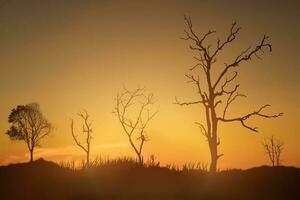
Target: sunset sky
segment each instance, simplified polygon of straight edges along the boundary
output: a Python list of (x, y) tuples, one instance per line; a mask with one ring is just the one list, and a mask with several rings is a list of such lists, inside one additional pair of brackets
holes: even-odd
[(215, 44), (218, 37), (224, 39), (234, 19), (243, 28), (234, 43), (222, 53), (220, 69), (224, 67), (223, 63), (232, 61), (245, 48), (256, 45), (264, 34), (268, 35), (273, 46), (273, 52), (264, 54), (261, 60), (255, 58), (246, 64), (241, 65), (239, 77), (240, 91), (248, 97), (240, 99), (232, 107), (230, 116), (235, 116), (252, 111), (265, 104), (273, 105), (267, 112), (274, 113), (283, 112), (285, 116), (275, 119), (252, 119), (247, 123), (259, 127), (259, 133), (250, 132), (238, 123), (221, 124), (219, 130), (221, 141), (219, 151), (225, 155), (219, 160), (219, 168), (245, 168), (269, 163), (261, 144), (262, 140), (273, 135), (284, 142), (283, 164), (300, 167), (300, 134), (299, 130), (300, 108), (300, 68), (299, 63), (300, 41), (299, 13), (300, 5), (297, 1), (286, 1), (279, 3), (272, 1), (218, 1), (214, 0), (166, 1), (130, 1), (54, 0), (44, 1), (0, 0), (0, 164), (28, 161), (28, 152), (24, 142), (11, 141), (5, 133), (9, 126), (7, 119), (12, 108), (19, 104), (38, 102), (44, 114), (55, 128), (51, 136), (45, 139), (35, 153), (35, 158), (41, 157), (54, 161), (82, 159), (85, 153), (75, 145), (70, 132), (70, 119), (73, 118), (79, 129), (80, 122), (76, 114), (84, 108), (89, 112), (93, 121), (94, 138), (92, 142), (92, 156), (108, 156), (112, 158), (122, 156), (135, 156), (113, 112), (114, 98), (123, 85), (133, 89), (139, 86), (145, 86), (149, 92), (154, 93), (159, 112), (148, 128), (150, 140), (145, 147), (145, 155), (155, 154), (162, 163), (170, 163), (181, 164), (191, 162), (209, 163), (210, 159), (208, 146), (198, 127), (193, 122), (205, 120), (204, 113), (200, 105), (182, 107), (173, 104), (175, 96), (183, 100), (193, 100), (196, 95), (196, 89), (188, 83), (184, 75), (195, 62), (193, 54), (188, 47), (188, 42), (180, 39), (184, 34), (184, 14), (190, 15), (197, 33), (203, 34), (212, 29), (218, 31), (211, 43)]

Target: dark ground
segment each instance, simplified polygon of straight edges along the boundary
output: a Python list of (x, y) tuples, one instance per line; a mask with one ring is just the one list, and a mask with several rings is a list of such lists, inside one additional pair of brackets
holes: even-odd
[(212, 175), (206, 172), (198, 170), (190, 170), (178, 171), (160, 167), (150, 167), (146, 168), (117, 166), (111, 167), (97, 167), (87, 170), (74, 171), (70, 169), (63, 168), (54, 163), (42, 160), (31, 163), (16, 164), (0, 167), (0, 200), (28, 199), (33, 200), (91, 200), (136, 199), (145, 200), (149, 199), (162, 200), (173, 200), (202, 199), (206, 200), (223, 199), (230, 200), (239, 199), (244, 200), (291, 199), (295, 200), (300, 199), (300, 169), (291, 167), (269, 167), (265, 166), (243, 170), (231, 170), (220, 172), (216, 175)]

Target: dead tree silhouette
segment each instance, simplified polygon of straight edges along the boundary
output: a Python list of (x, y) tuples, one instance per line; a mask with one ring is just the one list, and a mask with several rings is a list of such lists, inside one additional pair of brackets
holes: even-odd
[(74, 126), (74, 122), (72, 118), (71, 121), (71, 133), (74, 140), (77, 146), (78, 146), (83, 150), (85, 151), (86, 155), (86, 167), (89, 167), (90, 165), (90, 148), (92, 136), (92, 131), (93, 133), (91, 126), (92, 126), (92, 122), (89, 122), (89, 118), (90, 116), (86, 110), (82, 111), (84, 112), (80, 112), (79, 111), (78, 116), (83, 120), (82, 131), (83, 136), (85, 133), (85, 141), (86, 145), (82, 145), (79, 140), (77, 135), (75, 133)]
[[(239, 97), (244, 97), (245, 95), (238, 93), (239, 84), (235, 84), (232, 88), (228, 88), (234, 81), (238, 75), (237, 71), (230, 72), (234, 69), (236, 70), (240, 65), (250, 60), (254, 57), (260, 58), (258, 53), (262, 53), (266, 50), (272, 51), (272, 45), (267, 41), (268, 37), (264, 35), (260, 42), (253, 48), (248, 47), (247, 49), (243, 51), (230, 63), (225, 63), (224, 67), (219, 74), (212, 70), (212, 69), (216, 70), (214, 65), (220, 52), (227, 46), (236, 39), (237, 34), (240, 32), (241, 28), (236, 26), (236, 22), (233, 23), (230, 29), (229, 33), (223, 42), (219, 38), (216, 42), (216, 46), (213, 50), (210, 45), (204, 44), (207, 42), (207, 38), (216, 32), (216, 31), (209, 30), (207, 33), (201, 36), (197, 35), (194, 31), (192, 22), (190, 17), (185, 16), (185, 20), (187, 27), (185, 31), (186, 36), (181, 39), (192, 42), (188, 47), (199, 55), (194, 57), (198, 63), (189, 70), (193, 72), (197, 71), (197, 75), (186, 74), (187, 79), (194, 84), (199, 95), (199, 99), (194, 101), (186, 102), (180, 102), (175, 97), (175, 104), (183, 106), (198, 104), (202, 105), (205, 111), (206, 121), (206, 125), (198, 123), (202, 133), (207, 139), (211, 155), (210, 172), (216, 172), (218, 159), (224, 154), (218, 154), (218, 145), (220, 144), (220, 140), (218, 136), (218, 128), (219, 122), (239, 122), (244, 127), (252, 131), (257, 132), (257, 128), (246, 124), (246, 121), (250, 118), (256, 116), (264, 118), (275, 118), (282, 115), (282, 113), (273, 115), (263, 114), (263, 111), (271, 105), (267, 104), (250, 113), (238, 117), (230, 118), (226, 117), (226, 114), (230, 105)], [(219, 116), (217, 107), (223, 104), (223, 110)], [(200, 80), (201, 75), (205, 77), (204, 80)]]
[[(141, 166), (144, 162), (143, 157), (143, 148), (145, 143), (149, 140), (146, 134), (146, 128), (149, 122), (154, 118), (158, 111), (152, 112), (150, 111), (151, 107), (154, 103), (153, 94), (145, 95), (145, 88), (139, 88), (133, 91), (127, 90), (124, 86), (124, 90), (122, 93), (118, 93), (116, 99), (116, 104), (113, 112), (117, 117), (122, 126), (123, 130), (128, 137), (130, 144), (137, 156), (138, 161)], [(136, 117), (132, 116), (136, 115)]]
[(8, 121), (11, 125), (10, 129), (5, 133), (13, 140), (23, 140), (27, 145), (27, 147), (30, 153), (30, 162), (34, 161), (33, 160), (34, 149), (39, 146), (41, 141), (45, 136), (49, 135), (52, 130), (52, 126), (45, 117), (42, 113), (38, 104), (36, 103), (33, 103), (24, 105), (19, 105), (12, 110), (8, 118)]
[(283, 145), (285, 145), (281, 141), (275, 138), (273, 137), (275, 136), (271, 136), (270, 138), (264, 140), (262, 144), (264, 148), (265, 152), (265, 154), (267, 154), (271, 162), (273, 167), (276, 166), (280, 166), (281, 164), (281, 157), (283, 149)]

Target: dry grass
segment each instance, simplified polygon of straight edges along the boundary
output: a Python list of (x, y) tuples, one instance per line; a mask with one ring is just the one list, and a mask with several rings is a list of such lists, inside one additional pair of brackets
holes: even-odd
[(175, 164), (170, 164), (164, 165), (162, 166), (155, 155), (150, 155), (146, 162), (141, 166), (137, 160), (133, 158), (129, 157), (123, 157), (112, 159), (108, 157), (102, 157), (100, 156), (91, 161), (89, 166), (87, 166), (85, 161), (84, 160), (77, 162), (73, 161), (75, 160), (69, 161), (65, 161), (58, 163), (61, 168), (65, 168), (69, 169), (73, 171), (77, 171), (89, 169), (114, 169), (118, 168), (119, 169), (142, 168), (166, 168), (171, 171), (181, 171), (185, 172), (196, 171), (208, 172), (208, 168), (207, 164), (201, 162), (197, 163), (192, 163), (192, 162), (184, 164), (181, 166), (179, 166)]

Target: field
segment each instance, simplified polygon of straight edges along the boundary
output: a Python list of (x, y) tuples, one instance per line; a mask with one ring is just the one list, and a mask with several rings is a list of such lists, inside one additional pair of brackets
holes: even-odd
[(292, 167), (271, 167), (265, 166), (243, 170), (233, 170), (221, 171), (214, 175), (204, 170), (191, 168), (178, 169), (170, 167), (163, 167), (148, 165), (144, 167), (140, 167), (133, 161), (128, 159), (113, 161), (109, 161), (94, 166), (89, 169), (75, 169), (70, 166), (62, 165), (40, 159), (32, 163), (23, 163), (0, 167), (0, 184), (2, 200), (17, 199), (38, 199), (73, 200), (82, 199), (86, 200), (109, 199), (159, 199), (163, 200), (172, 199), (241, 199), (245, 200), (250, 199), (256, 200), (261, 199), (299, 199), (300, 179), (300, 169)]

